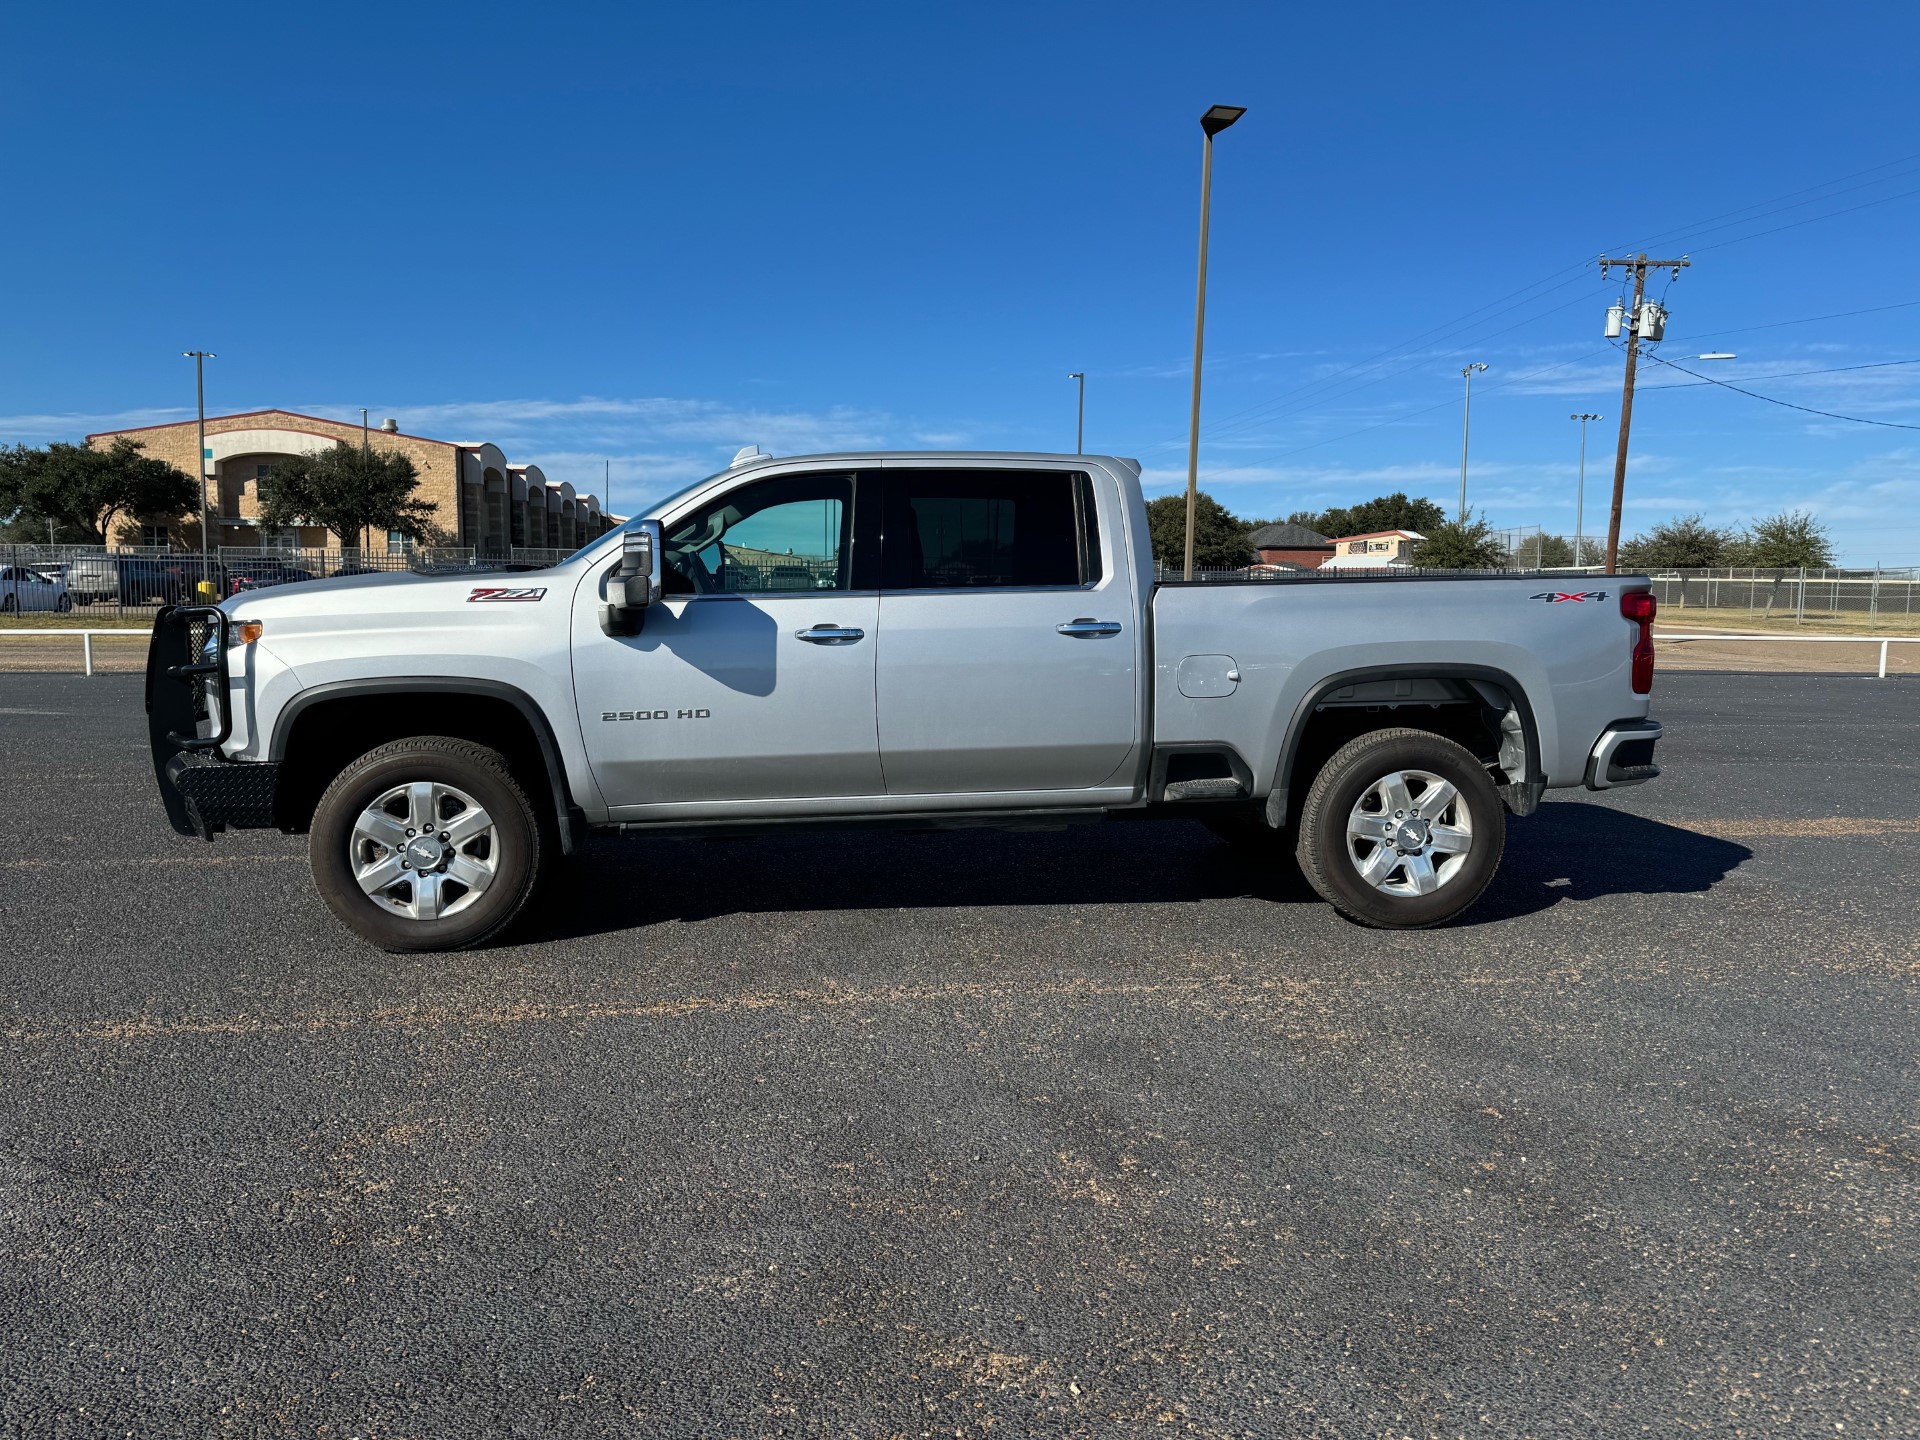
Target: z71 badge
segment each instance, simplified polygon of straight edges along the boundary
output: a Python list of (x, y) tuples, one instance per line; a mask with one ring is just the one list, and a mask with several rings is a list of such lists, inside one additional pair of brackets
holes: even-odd
[(483, 587), (470, 590), (468, 602), (539, 602), (546, 592), (546, 587), (527, 588)]
[(1557, 604), (1570, 602), (1575, 603), (1605, 600), (1608, 593), (1603, 590), (1583, 592), (1541, 592), (1528, 597), (1531, 600)]

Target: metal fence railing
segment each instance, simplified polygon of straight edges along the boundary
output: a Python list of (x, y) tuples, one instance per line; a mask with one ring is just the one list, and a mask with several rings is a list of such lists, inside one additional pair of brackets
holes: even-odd
[(1907, 622), (1920, 615), (1920, 572), (1911, 566), (1898, 569), (1771, 569), (1749, 567), (1650, 570), (1654, 592), (1664, 615), (1670, 619), (1686, 609), (1742, 611), (1761, 618), (1806, 620), (1855, 619), (1868, 624)]
[(1920, 644), (1920, 636), (1851, 636), (1783, 634), (1760, 635), (1744, 633), (1719, 634), (1662, 632), (1657, 636), (1659, 645), (1677, 644), (1683, 642), (1784, 643), (1802, 646), (1814, 644), (1855, 645), (1878, 646), (1877, 679), (1888, 679), (1889, 647), (1895, 644)]
[[(1648, 572), (1663, 614), (1671, 618), (1686, 610), (1745, 611), (1759, 618), (1811, 621), (1850, 618), (1870, 626), (1920, 621), (1920, 566), (1895, 569), (1771, 569), (1755, 567), (1653, 569)], [(1313, 570), (1290, 571), (1266, 565), (1233, 569), (1195, 569), (1197, 581), (1287, 580), (1317, 576)], [(1596, 575), (1597, 566), (1531, 565), (1524, 554), (1511, 557), (1515, 572), (1541, 570), (1550, 575)], [(1391, 574), (1413, 579), (1433, 572), (1410, 567), (1393, 567), (1375, 571), (1342, 571), (1346, 574)], [(1155, 579), (1165, 582), (1183, 579), (1180, 567), (1158, 566)]]
[(115, 548), (94, 545), (0, 545), (0, 612), (21, 615), (73, 615), (89, 619), (148, 618), (161, 604), (217, 601), (253, 589), (336, 576), (412, 570), (539, 568), (559, 562), (572, 552), (563, 548), (513, 547), (509, 553), (486, 555), (464, 547), (419, 547), (399, 551), (377, 550), (222, 546), (209, 556), (155, 546)]

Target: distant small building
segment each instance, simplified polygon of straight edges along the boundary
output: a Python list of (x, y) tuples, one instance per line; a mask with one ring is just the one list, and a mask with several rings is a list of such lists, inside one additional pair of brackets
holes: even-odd
[[(510, 464), (497, 446), (482, 442), (449, 442), (401, 433), (391, 419), (374, 428), (279, 409), (206, 417), (206, 452), (201, 461), (216, 545), (248, 547), (338, 548), (339, 540), (318, 526), (271, 533), (260, 524), (259, 482), (269, 477), (277, 461), (347, 443), (404, 453), (412, 459), (419, 477), (417, 496), (436, 505), (431, 523), (454, 537), (454, 543), (483, 555), (506, 555), (513, 546), (572, 550), (612, 527), (593, 494), (577, 494), (570, 483), (550, 481), (537, 466)], [(87, 445), (104, 449), (122, 436), (140, 442), (146, 454), (193, 474), (198, 421), (189, 421), (88, 435)], [(119, 543), (198, 543), (199, 516), (139, 516), (111, 539)], [(397, 534), (371, 536), (373, 549), (401, 550), (406, 542)]]
[(1258, 554), (1260, 564), (1284, 565), (1307, 570), (1318, 568), (1335, 554), (1335, 542), (1304, 526), (1289, 523), (1263, 526), (1250, 533), (1248, 543)]
[(1391, 530), (1338, 538), (1331, 542), (1336, 553), (1324, 563), (1323, 568), (1352, 569), (1403, 567), (1411, 564), (1414, 547), (1427, 537), (1419, 533), (1406, 530)]

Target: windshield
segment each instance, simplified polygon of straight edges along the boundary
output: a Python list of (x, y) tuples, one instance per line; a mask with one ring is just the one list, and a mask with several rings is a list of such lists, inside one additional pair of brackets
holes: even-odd
[(634, 527), (642, 517), (666, 507), (710, 482), (729, 473), (723, 470), (696, 480), (662, 497), (647, 500), (635, 508), (632, 518), (582, 546), (560, 563), (569, 563), (606, 544), (611, 536), (620, 535)]

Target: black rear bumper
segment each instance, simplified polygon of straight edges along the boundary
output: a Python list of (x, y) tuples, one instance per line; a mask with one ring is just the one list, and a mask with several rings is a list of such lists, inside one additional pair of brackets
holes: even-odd
[[(168, 818), (177, 833), (208, 838), (228, 828), (270, 828), (273, 824), (278, 765), (274, 763), (246, 763), (224, 760), (218, 748), (230, 735), (231, 696), (226, 666), (228, 617), (215, 606), (165, 606), (157, 613), (144, 683), (150, 745), (157, 781)], [(217, 632), (213, 660), (202, 661), (202, 646), (210, 628)], [(210, 735), (200, 735), (201, 723), (217, 718)], [(208, 694), (218, 697), (218, 705), (209, 707)]]

